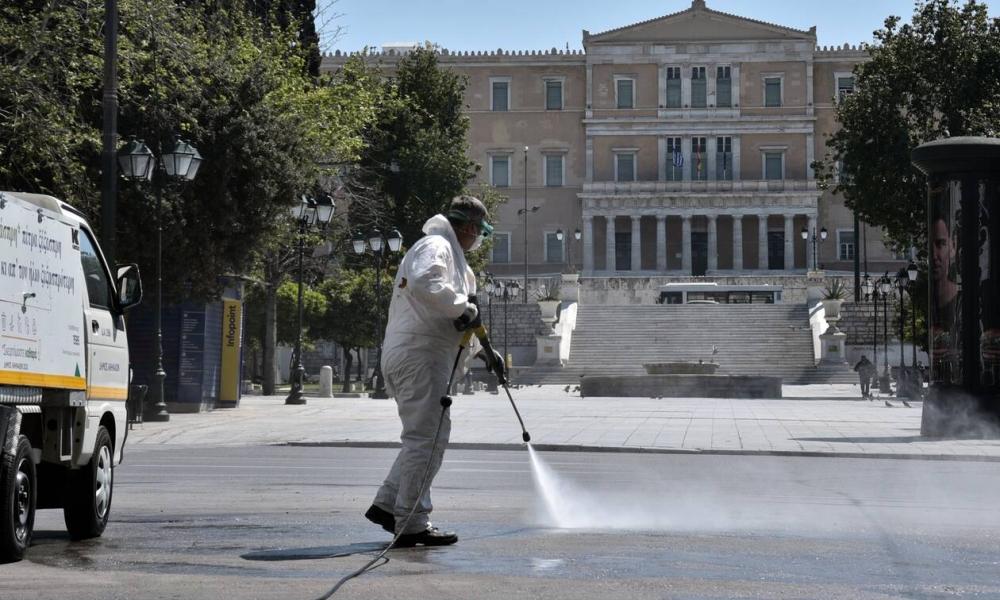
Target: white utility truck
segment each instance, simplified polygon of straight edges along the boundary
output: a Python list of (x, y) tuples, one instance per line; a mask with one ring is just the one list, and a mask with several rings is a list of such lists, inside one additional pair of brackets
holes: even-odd
[(127, 431), (127, 404), (131, 372), (123, 311), (142, 299), (138, 268), (131, 264), (110, 272), (94, 235), (80, 211), (50, 196), (0, 191), (0, 460), (0, 563), (20, 560), (30, 544), (36, 508), (63, 508), (66, 526), (73, 540), (101, 536), (110, 515), (114, 466), (120, 462)]

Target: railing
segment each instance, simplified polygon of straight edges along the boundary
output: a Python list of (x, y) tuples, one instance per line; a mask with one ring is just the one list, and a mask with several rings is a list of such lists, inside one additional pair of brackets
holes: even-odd
[(614, 195), (655, 194), (675, 192), (697, 193), (720, 192), (761, 192), (772, 193), (795, 192), (811, 192), (818, 191), (817, 182), (813, 180), (744, 180), (733, 181), (725, 180), (701, 181), (654, 181), (618, 182), (598, 182), (584, 183), (582, 194), (587, 195)]

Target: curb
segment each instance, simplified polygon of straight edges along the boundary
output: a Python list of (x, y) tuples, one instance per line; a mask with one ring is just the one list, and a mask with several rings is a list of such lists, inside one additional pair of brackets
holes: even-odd
[[(1000, 456), (970, 455), (948, 455), (944, 454), (932, 455), (913, 453), (898, 454), (888, 453), (865, 453), (805, 451), (750, 450), (701, 449), (693, 450), (674, 448), (623, 447), (545, 444), (534, 444), (533, 448), (538, 451), (555, 452), (582, 452), (605, 453), (684, 455), (764, 456), (875, 459), (946, 461), (981, 462), (1000, 462)], [(285, 442), (270, 444), (275, 446), (398, 449), (401, 445), (397, 442), (331, 441), (329, 442)], [(525, 443), (448, 443), (449, 448), (460, 450), (514, 451), (525, 449)]]

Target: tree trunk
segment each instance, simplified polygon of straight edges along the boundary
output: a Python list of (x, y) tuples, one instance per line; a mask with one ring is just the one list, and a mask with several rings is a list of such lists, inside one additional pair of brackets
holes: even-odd
[(277, 303), (277, 287), (272, 285), (266, 285), (265, 296), (264, 336), (263, 345), (263, 395), (274, 395), (276, 387), (277, 368), (276, 353), (277, 321), (276, 307)]
[(357, 383), (363, 383), (363, 366), (361, 356), (361, 348), (359, 347), (355, 349), (358, 359), (357, 364)]
[(346, 393), (350, 392), (350, 376), (352, 364), (352, 357), (349, 348), (344, 347), (343, 350), (344, 361), (343, 380), (342, 392)]

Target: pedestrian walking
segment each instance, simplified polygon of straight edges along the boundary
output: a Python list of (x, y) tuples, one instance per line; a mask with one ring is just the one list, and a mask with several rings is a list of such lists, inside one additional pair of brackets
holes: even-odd
[[(388, 391), (395, 398), (402, 427), (400, 452), (365, 517), (392, 533), (399, 534), (396, 547), (449, 545), (458, 541), (457, 534), (434, 527), (429, 520), (432, 507), (430, 492), (431, 483), (440, 468), (450, 433), (449, 408), (442, 408), (441, 398), (448, 393), (448, 382), (464, 332), (480, 322), (474, 295), (476, 291), (475, 276), (463, 254), (476, 250), (491, 231), (485, 206), (473, 196), (459, 196), (452, 201), (447, 215), (434, 215), (423, 225), (425, 236), (415, 243), (402, 259), (395, 279), (386, 331), (381, 365)], [(480, 351), (478, 342), (473, 335), (467, 353), (474, 354)], [(503, 361), (498, 355), (493, 363), (502, 368)]]
[(869, 359), (863, 354), (854, 367), (854, 371), (858, 373), (862, 396), (863, 399), (871, 400), (871, 387), (872, 381), (876, 374), (877, 369)]

